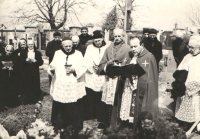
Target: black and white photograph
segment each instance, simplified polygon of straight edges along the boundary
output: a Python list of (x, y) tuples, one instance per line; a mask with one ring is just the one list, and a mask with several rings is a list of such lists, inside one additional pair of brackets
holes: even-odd
[(195, 0), (0, 0), (0, 139), (200, 139), (200, 0)]

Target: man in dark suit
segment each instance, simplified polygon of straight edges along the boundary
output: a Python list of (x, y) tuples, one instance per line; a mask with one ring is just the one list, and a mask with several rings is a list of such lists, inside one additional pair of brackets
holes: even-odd
[[(46, 56), (49, 57), (49, 65), (53, 59), (55, 51), (56, 51), (60, 49), (61, 49), (61, 33), (60, 32), (56, 32), (52, 35), (54, 36), (54, 40), (50, 41), (47, 45), (46, 52)], [(52, 78), (53, 77), (49, 76), (49, 83), (51, 83)]]
[(87, 44), (88, 41), (91, 40), (92, 40), (92, 36), (88, 34), (88, 28), (86, 27), (82, 27), (81, 30), (81, 35), (79, 35), (80, 43), (80, 48), (81, 46), (83, 57), (84, 55), (88, 45)]

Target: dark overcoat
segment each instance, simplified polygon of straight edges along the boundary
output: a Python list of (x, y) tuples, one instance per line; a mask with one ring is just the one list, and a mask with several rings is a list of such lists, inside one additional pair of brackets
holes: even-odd
[(42, 56), (40, 52), (36, 50), (34, 50), (35, 52), (35, 59), (38, 60), (34, 63), (29, 63), (26, 61), (28, 54), (28, 52), (22, 52), (21, 55), (21, 76), (20, 87), (21, 101), (24, 103), (34, 103), (39, 99), (40, 95), (40, 80), (39, 65), (40, 67), (43, 63), (43, 61)]

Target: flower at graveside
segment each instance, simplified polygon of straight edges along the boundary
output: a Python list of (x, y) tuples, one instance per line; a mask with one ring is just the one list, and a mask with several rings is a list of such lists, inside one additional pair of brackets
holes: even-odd
[(36, 120), (35, 122), (31, 124), (31, 128), (30, 129), (29, 128), (27, 132), (29, 136), (32, 136), (36, 138), (38, 136), (43, 137), (41, 136), (47, 137), (56, 135), (55, 134), (53, 127), (54, 128), (53, 126), (47, 126), (49, 125), (48, 122), (44, 122), (40, 119), (36, 119)]
[(5, 138), (9, 138), (10, 137), (7, 130), (3, 127), (4, 126), (0, 124), (0, 131), (1, 135), (0, 133), (0, 139), (3, 138), (1, 139)]
[(27, 139), (27, 137), (24, 131), (22, 130), (20, 130), (16, 136), (17, 137), (19, 138), (17, 139)]

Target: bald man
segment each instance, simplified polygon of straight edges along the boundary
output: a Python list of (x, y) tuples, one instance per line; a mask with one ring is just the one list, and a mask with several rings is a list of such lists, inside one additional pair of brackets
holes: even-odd
[[(181, 123), (185, 125), (185, 122), (190, 123), (198, 121), (200, 117), (200, 92), (199, 94), (200, 86), (200, 73), (199, 75), (200, 67), (200, 36), (196, 35), (190, 37), (188, 48), (190, 53), (186, 55), (178, 67), (175, 73), (174, 74), (174, 78), (179, 81), (179, 84), (182, 83), (185, 85), (185, 90), (184, 94), (180, 94), (180, 91), (177, 95), (176, 105), (175, 116), (178, 120), (182, 121)], [(182, 72), (188, 72), (183, 75)], [(178, 90), (179, 92), (180, 88), (179, 86)], [(191, 127), (187, 127), (188, 129)], [(180, 80), (183, 79), (184, 77), (184, 80)]]
[[(137, 65), (141, 68), (137, 71), (136, 75), (138, 76), (137, 86), (134, 86), (134, 78), (127, 77), (125, 77), (130, 79), (126, 79), (125, 82), (126, 86), (129, 85), (133, 93), (136, 88), (136, 92), (135, 103), (130, 105), (133, 106), (131, 109), (132, 116), (134, 117), (134, 130), (137, 130), (138, 124), (138, 117), (142, 111), (149, 111), (153, 116), (154, 120), (156, 120), (158, 112), (158, 78), (157, 63), (155, 58), (153, 54), (148, 51), (143, 45), (142, 43), (140, 46), (140, 41), (138, 38), (135, 38), (131, 39), (130, 44), (131, 49), (129, 53), (124, 57), (128, 60), (123, 64), (130, 64)], [(124, 101), (128, 101), (129, 98), (127, 98), (123, 101), (122, 99), (122, 105)], [(126, 92), (125, 89), (127, 88), (124, 88), (123, 95), (124, 96)], [(123, 115), (121, 110), (120, 117), (121, 119)], [(129, 117), (125, 120), (129, 120), (130, 118)], [(123, 107), (120, 108), (123, 109)]]
[(65, 128), (71, 125), (72, 125), (75, 133), (78, 133), (83, 127), (82, 106), (80, 99), (86, 94), (85, 89), (84, 83), (82, 82), (77, 82), (78, 79), (85, 73), (86, 69), (85, 67), (84, 69), (84, 62), (82, 54), (78, 51), (73, 48), (71, 39), (69, 38), (64, 38), (62, 41), (62, 45), (61, 50), (56, 51), (53, 59), (49, 67), (47, 72), (53, 77), (50, 90), (50, 94), (52, 95), (53, 99), (52, 112), (51, 121), (53, 126), (57, 126), (58, 121), (56, 120), (62, 121), (60, 127), (57, 127), (59, 131), (61, 129), (67, 129)]
[(107, 67), (110, 66), (115, 65), (119, 65), (124, 61), (126, 61), (126, 59), (124, 59), (125, 55), (127, 54), (131, 47), (126, 44), (125, 43), (123, 37), (123, 30), (121, 29), (115, 29), (114, 32), (114, 41), (110, 46), (109, 45), (105, 51), (104, 55), (101, 60), (99, 66), (97, 73), (100, 75), (105, 75), (107, 79), (105, 84), (103, 88), (102, 99), (103, 103), (104, 102), (106, 111), (105, 112), (106, 116), (102, 119), (101, 118), (101, 123), (99, 126), (99, 128), (103, 128), (111, 126), (109, 127), (111, 128), (115, 127), (117, 126), (115, 125), (120, 123), (119, 117), (116, 116), (119, 115), (120, 104), (121, 100), (121, 94), (118, 93), (120, 89), (122, 89), (123, 84), (121, 81), (121, 80), (120, 76), (112, 76), (112, 71), (107, 70)]
[(74, 35), (73, 37), (72, 35), (72, 39), (73, 47), (77, 50), (81, 52), (84, 57), (85, 52), (85, 48), (80, 45), (80, 40), (78, 36)]

